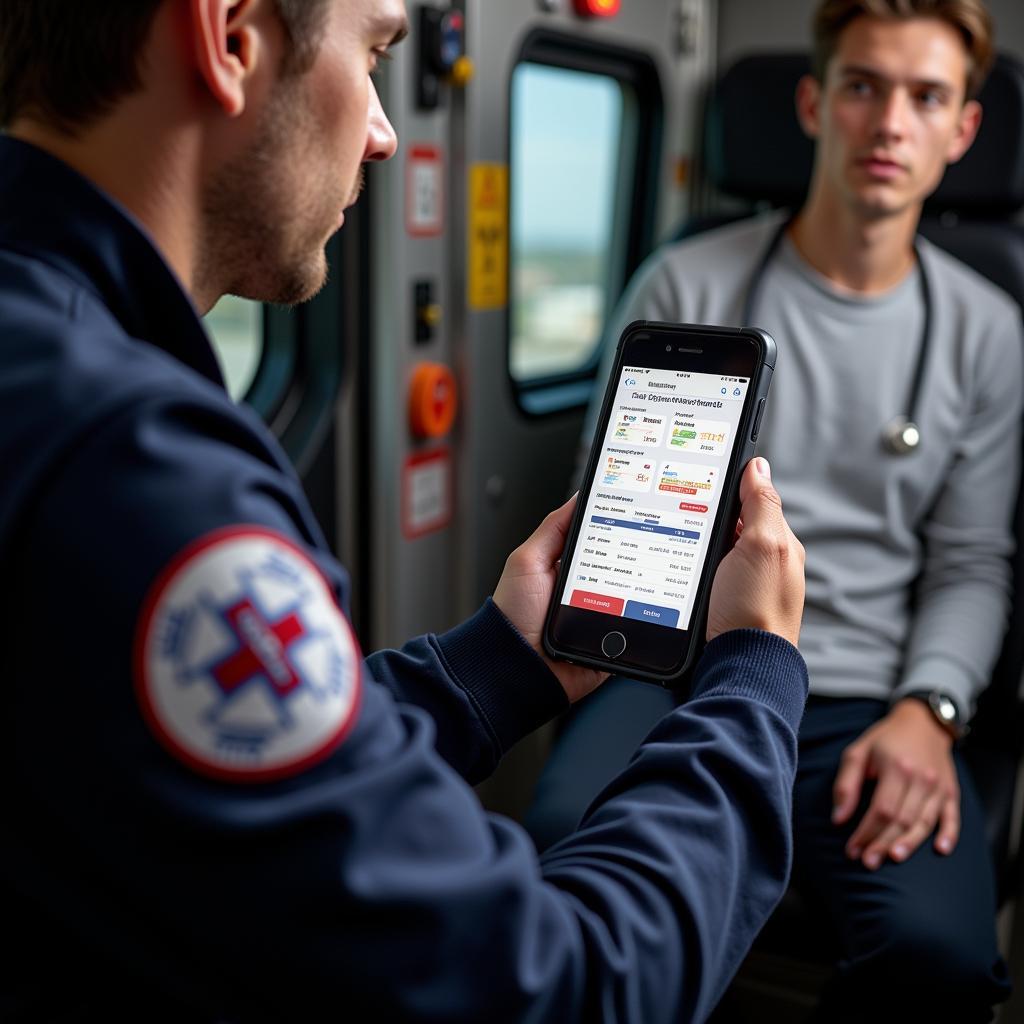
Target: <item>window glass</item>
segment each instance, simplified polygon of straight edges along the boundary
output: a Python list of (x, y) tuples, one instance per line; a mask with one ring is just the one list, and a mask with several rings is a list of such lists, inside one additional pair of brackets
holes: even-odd
[(612, 245), (616, 216), (624, 102), (623, 85), (608, 75), (525, 62), (518, 65), (513, 74), (511, 105), (511, 315), (510, 372), (518, 384), (577, 370), (589, 361), (601, 337), (612, 273)]
[(263, 353), (263, 308), (261, 303), (226, 295), (213, 308), (204, 319), (231, 396), (237, 401), (245, 397), (253, 381)]

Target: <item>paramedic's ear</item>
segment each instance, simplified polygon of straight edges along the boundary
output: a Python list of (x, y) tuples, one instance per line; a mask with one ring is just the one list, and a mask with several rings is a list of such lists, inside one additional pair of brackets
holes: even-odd
[(237, 117), (245, 110), (246, 85), (266, 47), (256, 16), (259, 7), (250, 0), (188, 0), (189, 24), (198, 73), (215, 103), (230, 117)]

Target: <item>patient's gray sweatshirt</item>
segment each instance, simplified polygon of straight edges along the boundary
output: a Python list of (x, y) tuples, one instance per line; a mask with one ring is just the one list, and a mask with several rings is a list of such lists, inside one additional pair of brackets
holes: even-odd
[[(931, 284), (933, 310), (925, 373), (917, 416), (923, 440), (915, 453), (901, 457), (887, 453), (880, 443), (885, 424), (907, 410), (925, 312), (917, 268), (888, 292), (867, 297), (842, 292), (805, 262), (787, 238), (768, 267), (752, 319), (776, 339), (779, 353), (758, 450), (769, 458), (788, 522), (806, 547), (807, 592), (800, 647), (808, 666), (813, 694), (891, 699), (914, 689), (941, 689), (952, 693), (966, 715), (986, 683), (1001, 643), (1009, 601), (1012, 508), (1018, 482), (1024, 354), (1019, 307), (1004, 292), (938, 248), (920, 239), (919, 250)], [(623, 325), (637, 319), (740, 325), (747, 288), (782, 215), (771, 214), (660, 249), (637, 273), (614, 318), (605, 349), (610, 356)], [(602, 394), (611, 359), (606, 359), (597, 395)], [(586, 433), (591, 436), (597, 411), (595, 399)]]

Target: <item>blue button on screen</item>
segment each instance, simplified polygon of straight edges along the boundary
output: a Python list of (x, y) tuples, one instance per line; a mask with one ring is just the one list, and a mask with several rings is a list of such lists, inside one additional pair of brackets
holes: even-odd
[(648, 622), (669, 627), (676, 627), (679, 617), (679, 610), (641, 603), (636, 601), (627, 601), (623, 613), (625, 617)]

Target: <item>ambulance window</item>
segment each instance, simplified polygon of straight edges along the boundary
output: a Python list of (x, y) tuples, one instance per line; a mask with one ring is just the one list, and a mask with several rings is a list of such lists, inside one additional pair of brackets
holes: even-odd
[[(342, 376), (341, 350), (336, 340), (342, 335), (339, 273), (311, 300), (296, 308), (275, 304), (264, 304), (225, 295), (205, 317), (205, 327), (211, 340), (230, 395), (236, 402), (244, 402), (263, 418), (295, 466), (303, 473), (320, 450), (333, 411)], [(326, 249), (329, 265), (339, 268), (344, 263), (337, 238), (331, 238)]]
[(585, 403), (593, 387), (605, 325), (630, 275), (650, 250), (653, 241), (663, 126), (663, 100), (657, 67), (647, 53), (539, 29), (526, 37), (511, 79), (509, 156), (510, 182), (508, 369), (519, 405), (527, 414), (541, 415)]
[(261, 304), (232, 296), (224, 296), (205, 317), (205, 325), (212, 339), (214, 348), (230, 394), (237, 401), (244, 400), (253, 382), (263, 353), (263, 310)]
[(624, 101), (622, 85), (605, 75), (523, 62), (515, 69), (512, 86), (511, 207), (511, 309), (510, 369), (514, 380), (521, 382), (576, 370), (590, 359), (601, 334), (609, 282)]

